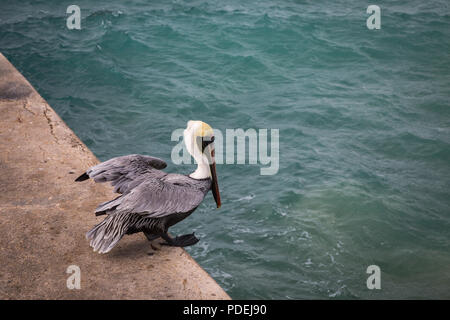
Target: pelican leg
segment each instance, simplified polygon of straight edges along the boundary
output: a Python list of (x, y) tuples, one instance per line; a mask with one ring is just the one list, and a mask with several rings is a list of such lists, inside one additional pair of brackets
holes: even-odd
[[(155, 251), (156, 251), (160, 250), (160, 246), (156, 246), (154, 242), (153, 242), (154, 240), (159, 238), (160, 236), (160, 235), (149, 233), (151, 232), (145, 232), (144, 230), (144, 234), (150, 243), (151, 248)], [(153, 255), (153, 253), (149, 253), (149, 255)]]
[(151, 242), (156, 239), (160, 237), (160, 235), (149, 233), (144, 231), (144, 234), (148, 240), (149, 241)]
[(195, 244), (200, 240), (196, 237), (195, 237), (194, 233), (175, 237), (175, 238), (170, 237), (167, 233), (161, 235), (161, 236), (166, 242), (160, 244), (165, 245), (179, 247), (185, 247), (190, 246)]

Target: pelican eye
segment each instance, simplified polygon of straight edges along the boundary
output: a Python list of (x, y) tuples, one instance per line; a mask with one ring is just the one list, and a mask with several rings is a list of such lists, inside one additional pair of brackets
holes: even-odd
[(206, 139), (202, 137), (202, 152), (204, 151), (207, 146), (213, 142), (214, 142), (215, 137), (213, 136), (209, 137), (211, 138), (207, 137), (207, 139)]

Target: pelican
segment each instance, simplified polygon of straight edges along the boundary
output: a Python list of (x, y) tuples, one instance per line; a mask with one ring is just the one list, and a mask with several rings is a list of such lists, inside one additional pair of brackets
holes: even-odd
[(187, 122), (187, 127), (183, 133), (184, 142), (188, 151), (198, 164), (195, 171), (189, 175), (161, 172), (168, 165), (163, 160), (149, 156), (135, 154), (113, 158), (90, 168), (74, 181), (84, 181), (90, 178), (99, 183), (110, 182), (115, 192), (121, 194), (117, 198), (100, 204), (95, 211), (96, 216), (106, 215), (105, 219), (85, 234), (95, 252), (106, 253), (110, 251), (125, 234), (133, 234), (142, 231), (148, 240), (152, 241), (160, 237), (166, 241), (162, 244), (171, 246), (184, 247), (196, 244), (199, 240), (193, 233), (174, 237), (169, 236), (168, 229), (175, 224), (188, 217), (201, 203), (209, 190), (211, 190), (218, 209), (221, 203), (216, 171), (215, 159), (214, 136), (213, 130), (206, 122), (192, 120)]

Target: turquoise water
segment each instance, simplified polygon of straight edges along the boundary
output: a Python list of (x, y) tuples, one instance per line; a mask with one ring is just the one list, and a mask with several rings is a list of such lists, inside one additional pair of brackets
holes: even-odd
[[(215, 211), (212, 197), (208, 197), (195, 213), (172, 230), (176, 234), (194, 230), (202, 241), (187, 250), (233, 298), (310, 299), (450, 298), (450, 12), (448, 1), (329, 1), (319, 4), (315, 1), (78, 1), (1, 1), (0, 5), (0, 50), (27, 78), (76, 133), (101, 160), (130, 153), (150, 154), (168, 160), (175, 142), (169, 141), (172, 130), (185, 126), (187, 119), (200, 119), (223, 131), (227, 128), (275, 128), (280, 130), (280, 171), (274, 176), (260, 176), (260, 165), (218, 165), (223, 207)], [(80, 31), (66, 29), (66, 7), (71, 4), (80, 5), (82, 18)], [(368, 30), (366, 8), (370, 3), (381, 6), (381, 30)], [(381, 268), (381, 290), (368, 290), (366, 268), (373, 263)], [(187, 173), (193, 171), (194, 165), (170, 165), (168, 171)]]

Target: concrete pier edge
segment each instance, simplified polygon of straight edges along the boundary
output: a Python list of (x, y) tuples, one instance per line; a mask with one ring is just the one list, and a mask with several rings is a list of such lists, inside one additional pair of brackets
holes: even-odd
[[(103, 255), (93, 252), (85, 238), (85, 233), (103, 218), (94, 216), (93, 210), (99, 203), (115, 197), (110, 186), (91, 182), (75, 183), (74, 179), (87, 168), (98, 163), (98, 159), (61, 119), (47, 103), (5, 57), (0, 52), (0, 276), (0, 299), (230, 299), (226, 292), (209, 276), (186, 251), (180, 248), (164, 247), (151, 256), (147, 254), (151, 249), (148, 241), (140, 234), (125, 236), (111, 252)], [(72, 275), (65, 272), (71, 264), (80, 267), (81, 289), (71, 289), (67, 288), (67, 279)]]

